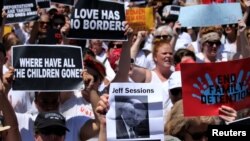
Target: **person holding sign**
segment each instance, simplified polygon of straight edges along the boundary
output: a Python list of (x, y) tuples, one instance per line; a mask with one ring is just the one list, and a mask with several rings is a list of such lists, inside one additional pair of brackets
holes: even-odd
[(207, 129), (208, 125), (213, 125), (217, 123), (213, 117), (184, 117), (183, 114), (183, 101), (181, 100), (177, 102), (176, 102), (173, 107), (170, 113), (165, 126), (165, 132), (167, 135), (171, 135), (177, 137), (182, 140), (187, 141), (193, 141), (198, 140), (207, 141)]

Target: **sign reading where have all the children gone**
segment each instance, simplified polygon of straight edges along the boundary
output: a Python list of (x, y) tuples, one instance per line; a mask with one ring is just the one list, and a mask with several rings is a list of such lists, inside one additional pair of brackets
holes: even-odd
[(12, 50), (13, 61), (12, 64), (15, 69), (15, 80), (13, 83), (13, 90), (19, 90), (32, 91), (36, 90), (43, 91), (53, 91), (76, 90), (80, 90), (83, 86), (82, 75), (81, 75), (83, 67), (82, 64), (82, 54), (81, 47), (76, 46), (48, 45), (22, 45), (20, 46), (14, 46)]
[(7, 14), (5, 23), (7, 24), (14, 23), (25, 22), (32, 21), (37, 19), (37, 9), (36, 0), (4, 0), (4, 8)]
[[(250, 58), (247, 59), (244, 59), (232, 61), (215, 63), (187, 63), (181, 64), (182, 91), (183, 96), (184, 112), (184, 116), (211, 116), (220, 114), (218, 108), (222, 105), (226, 105), (238, 110), (250, 107), (250, 65), (249, 65)], [(193, 108), (198, 107), (200, 108)]]
[(124, 34), (125, 22), (124, 24), (125, 18), (125, 13), (124, 4), (120, 2), (109, 1), (101, 0), (79, 0), (76, 4), (74, 10), (72, 10), (71, 23), (71, 27), (69, 32), (67, 36), (68, 38), (79, 39), (97, 39), (118, 40), (126, 40), (127, 38)]

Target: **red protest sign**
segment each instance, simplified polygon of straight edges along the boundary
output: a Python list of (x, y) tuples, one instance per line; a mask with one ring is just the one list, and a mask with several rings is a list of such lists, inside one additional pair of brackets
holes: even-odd
[(238, 110), (250, 107), (250, 73), (250, 68), (249, 61), (250, 63), (250, 58), (246, 59), (232, 61), (216, 63), (204, 63), (200, 64), (192, 63), (194, 64), (187, 63), (181, 64), (182, 89), (184, 110), (184, 116), (207, 116), (218, 115), (219, 112), (218, 109), (221, 105), (226, 105), (234, 108)]

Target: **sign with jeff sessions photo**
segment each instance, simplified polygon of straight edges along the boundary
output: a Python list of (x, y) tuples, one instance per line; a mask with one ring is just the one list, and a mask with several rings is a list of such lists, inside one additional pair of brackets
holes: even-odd
[[(250, 58), (232, 61), (215, 63), (196, 63), (192, 64), (188, 63), (184, 64), (181, 64), (182, 90), (183, 94), (184, 116), (211, 116), (220, 114), (218, 108), (222, 105), (226, 105), (232, 107), (237, 110), (239, 110), (250, 107), (250, 66), (249, 64)], [(192, 108), (194, 107), (200, 107), (198, 108)]]
[[(69, 5), (73, 6), (74, 4), (74, 0), (51, 0), (51, 2), (59, 3), (67, 5)], [(80, 1), (82, 0), (77, 0)]]
[(15, 80), (12, 85), (13, 90), (19, 90), (32, 91), (36, 90), (43, 91), (50, 91), (73, 90), (80, 90), (83, 86), (82, 76), (81, 75), (83, 67), (82, 64), (82, 54), (81, 47), (76, 46), (48, 45), (22, 45), (20, 46), (14, 46), (12, 50), (12, 64), (15, 69)]
[(37, 16), (37, 9), (36, 0), (4, 0), (4, 8), (7, 14), (6, 20), (6, 24), (15, 23), (31, 21), (36, 20)]
[(111, 83), (109, 91), (109, 97), (110, 109), (106, 115), (107, 125), (107, 138), (109, 141), (126, 140), (142, 140), (147, 141), (145, 140), (164, 141), (164, 128), (162, 123), (164, 123), (163, 118), (163, 97), (162, 93), (165, 93), (160, 89), (156, 89), (158, 86), (154, 84), (140, 83)]
[(39, 5), (39, 8), (50, 8), (50, 0), (36, 0), (37, 2), (38, 7)]
[(115, 2), (103, 0), (79, 0), (76, 4), (74, 9), (71, 15), (71, 27), (68, 35), (67, 36), (68, 38), (81, 39), (99, 39), (120, 40), (126, 40), (126, 36), (124, 36), (124, 29), (125, 13), (124, 4), (120, 2)]

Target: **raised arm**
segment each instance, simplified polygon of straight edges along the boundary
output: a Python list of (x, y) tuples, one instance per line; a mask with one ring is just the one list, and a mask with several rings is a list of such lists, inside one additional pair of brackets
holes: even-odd
[(0, 81), (0, 99), (1, 103), (0, 105), (0, 109), (3, 113), (5, 119), (4, 121), (4, 125), (8, 125), (12, 127), (6, 132), (8, 132), (4, 138), (5, 140), (3, 141), (21, 141), (21, 139), (20, 132), (19, 132), (17, 119), (14, 111), (10, 103), (7, 98), (7, 95), (9, 91), (10, 86), (12, 81), (9, 80), (12, 80), (14, 72), (13, 70), (9, 70), (9, 72), (8, 72), (3, 76), (3, 80)]
[(123, 42), (122, 52), (121, 53), (120, 60), (118, 66), (118, 70), (115, 77), (112, 82), (128, 82), (128, 76), (130, 68), (131, 60), (130, 50), (132, 39), (132, 29), (128, 26), (130, 25), (126, 24), (125, 29), (125, 35), (128, 35), (128, 41)]
[(99, 137), (99, 141), (107, 141), (107, 137), (106, 124), (106, 115), (105, 115), (107, 112), (109, 108), (109, 101), (108, 103), (109, 95), (107, 94), (103, 94), (100, 98), (100, 100), (99, 100), (97, 108), (96, 107), (95, 111), (97, 114), (100, 121), (100, 126)]
[[(97, 106), (97, 104), (100, 98), (99, 97), (98, 92), (98, 88), (99, 84), (96, 84), (99, 82), (94, 82), (94, 77), (86, 71), (84, 71), (83, 74), (83, 79), (85, 83), (85, 90), (82, 91), (82, 95), (87, 101), (91, 103), (93, 111), (94, 110), (95, 110)], [(91, 119), (86, 122), (81, 129), (80, 134), (80, 139), (82, 140), (86, 140), (91, 138), (97, 135), (98, 135), (100, 127), (99, 128), (100, 124), (98, 118), (95, 112), (94, 111), (95, 119)]]
[(137, 34), (136, 40), (135, 41), (131, 47), (130, 51), (131, 57), (131, 58), (135, 59), (139, 51), (140, 47), (140, 45), (145, 38), (146, 38), (147, 34), (147, 32), (145, 31), (139, 31)]

